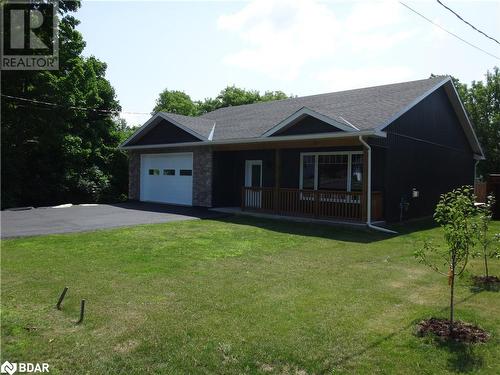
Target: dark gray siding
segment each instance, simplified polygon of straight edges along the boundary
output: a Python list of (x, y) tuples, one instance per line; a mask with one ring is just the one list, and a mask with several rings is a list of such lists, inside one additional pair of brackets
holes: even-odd
[[(404, 219), (426, 216), (432, 215), (440, 194), (466, 184), (473, 184), (474, 165), (473, 154), (464, 132), (444, 90), (440, 88), (384, 129), (389, 134), (385, 142), (377, 142), (378, 146), (374, 147), (373, 174), (376, 184), (380, 183), (379, 176), (384, 175), (384, 212), (387, 221), (398, 221), (400, 216), (400, 204), (402, 199), (409, 204), (408, 210), (403, 213)], [(419, 198), (411, 198), (411, 192), (414, 187), (420, 192)]]
[(181, 129), (175, 125), (163, 119), (159, 123), (154, 126), (145, 134), (137, 140), (129, 145), (144, 145), (161, 144), (178, 143), (195, 142), (200, 141), (198, 138), (187, 132)]
[(214, 152), (213, 157), (213, 193), (212, 198), (213, 206), (239, 206), (241, 203), (241, 192), (244, 185), (245, 173), (245, 160), (262, 160), (262, 167), (263, 187), (270, 187), (274, 186), (274, 150), (249, 150), (247, 151), (228, 151)]
[(337, 132), (341, 130), (327, 123), (311, 116), (307, 116), (294, 124), (286, 128), (281, 130), (271, 136), (299, 135), (306, 134)]

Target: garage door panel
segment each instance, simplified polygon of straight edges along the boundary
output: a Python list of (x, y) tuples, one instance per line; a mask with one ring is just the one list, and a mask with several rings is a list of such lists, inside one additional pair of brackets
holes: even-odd
[(141, 201), (147, 201), (188, 205), (192, 205), (192, 176), (181, 175), (179, 170), (188, 170), (192, 171), (193, 162), (191, 153), (184, 153), (180, 154), (165, 154), (141, 155)]

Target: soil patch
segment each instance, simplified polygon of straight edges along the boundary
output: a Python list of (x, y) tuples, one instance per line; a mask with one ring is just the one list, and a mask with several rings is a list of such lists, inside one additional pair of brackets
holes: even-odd
[(487, 332), (480, 328), (471, 324), (459, 321), (454, 322), (452, 331), (450, 328), (450, 320), (439, 318), (431, 318), (417, 323), (417, 334), (421, 336), (428, 334), (434, 334), (439, 339), (445, 341), (453, 341), (463, 343), (481, 343), (485, 342), (489, 339), (489, 335)]
[(499, 291), (500, 289), (500, 278), (496, 276), (473, 276), (472, 279), (474, 286), (482, 289), (487, 290)]

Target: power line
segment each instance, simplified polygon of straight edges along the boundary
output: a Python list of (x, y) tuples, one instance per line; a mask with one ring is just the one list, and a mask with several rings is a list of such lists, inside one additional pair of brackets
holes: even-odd
[(465, 23), (478, 32), (482, 34), (486, 37), (494, 41), (495, 42), (500, 45), (500, 42), (496, 39), (488, 35), (482, 31), (477, 28), (473, 25), (461, 17), (460, 15), (444, 4), (439, 0), (436, 0), (439, 4), (452, 13), (458, 18)]
[(102, 113), (117, 114), (121, 113), (122, 114), (150, 115), (150, 113), (140, 112), (133, 112), (114, 110), (105, 110), (83, 107), (62, 105), (57, 103), (48, 102), (18, 97), (4, 94), (0, 94), (3, 97), (20, 101), (27, 102), (55, 107), (66, 108), (64, 109), (84, 110), (98, 112)]
[(500, 61), (500, 57), (496, 56), (481, 48), (476, 46), (457, 35), (452, 32), (449, 31), (443, 27), (433, 21), (412, 8), (400, 1), (399, 2), (399, 3), (414, 13), (418, 15), (435, 26), (465, 43), (470, 46)]

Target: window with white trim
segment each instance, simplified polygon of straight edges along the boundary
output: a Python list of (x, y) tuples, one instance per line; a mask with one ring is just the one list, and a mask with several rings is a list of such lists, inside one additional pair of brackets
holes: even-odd
[(346, 191), (361, 191), (363, 186), (363, 152), (332, 152), (334, 153), (323, 152), (319, 153), (301, 153), (301, 158), (300, 189), (323, 190)]

